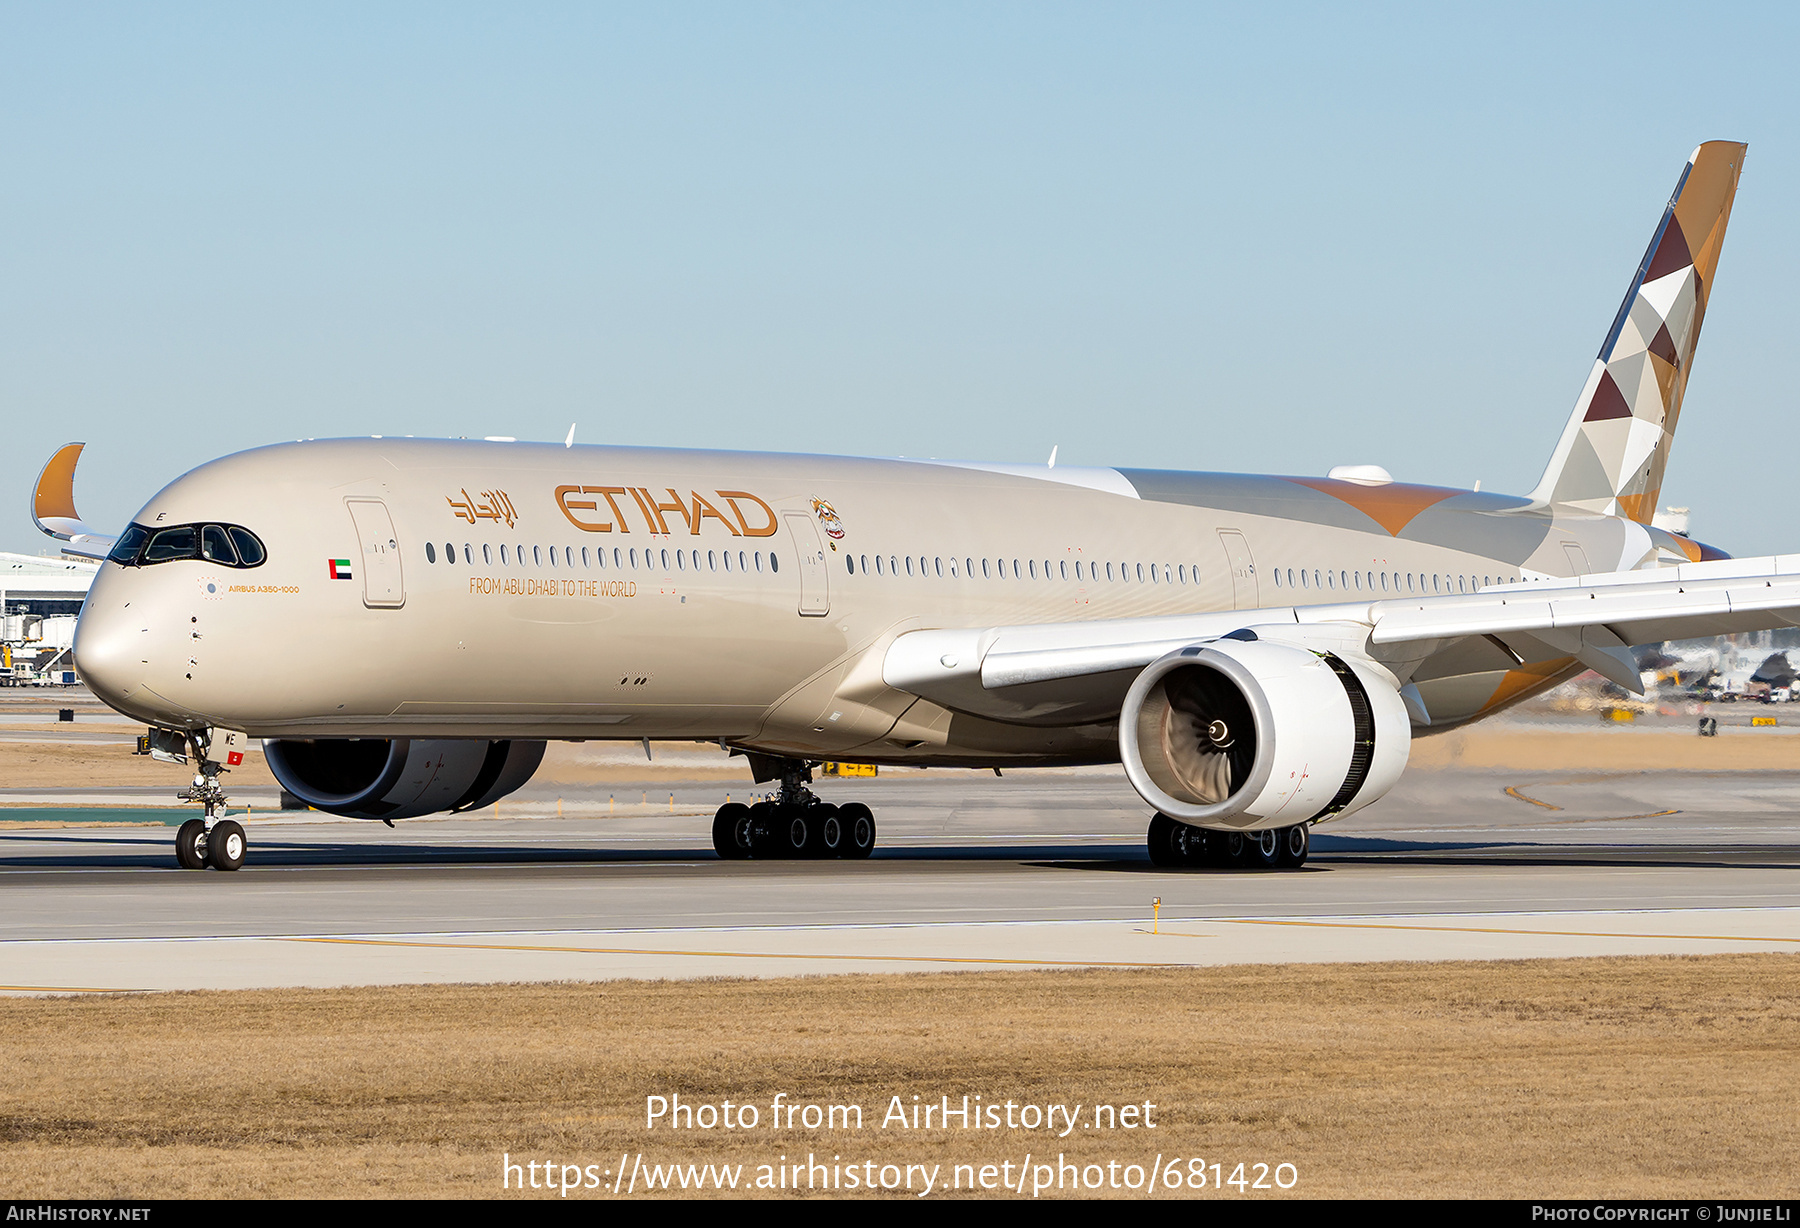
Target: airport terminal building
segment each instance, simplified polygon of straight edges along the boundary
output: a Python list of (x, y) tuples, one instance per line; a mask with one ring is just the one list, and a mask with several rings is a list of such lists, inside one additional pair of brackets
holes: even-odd
[(7, 613), (34, 614), (42, 616), (78, 614), (98, 568), (98, 563), (65, 556), (38, 556), (0, 552), (0, 604)]
[(37, 556), (0, 552), (0, 685), (73, 684), (76, 680), (70, 651), (76, 619), (99, 567), (97, 563), (65, 556)]

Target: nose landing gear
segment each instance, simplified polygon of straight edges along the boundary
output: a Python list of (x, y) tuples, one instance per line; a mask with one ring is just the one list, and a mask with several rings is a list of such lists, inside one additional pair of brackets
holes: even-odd
[(201, 869), (209, 866), (222, 872), (241, 868), (247, 852), (247, 836), (241, 824), (225, 817), (228, 800), (219, 777), (230, 769), (208, 757), (213, 739), (213, 730), (179, 731), (153, 729), (139, 743), (139, 753), (148, 754), (159, 761), (184, 764), (197, 760), (198, 768), (189, 786), (176, 795), (180, 801), (201, 803), (205, 817), (189, 819), (177, 830), (175, 855), (181, 869)]
[(860, 802), (837, 806), (822, 801), (805, 786), (812, 780), (810, 768), (803, 760), (773, 760), (779, 771), (781, 788), (767, 799), (750, 806), (729, 802), (716, 813), (712, 829), (715, 850), (722, 859), (860, 859), (869, 857), (876, 841), (876, 826), (871, 810)]

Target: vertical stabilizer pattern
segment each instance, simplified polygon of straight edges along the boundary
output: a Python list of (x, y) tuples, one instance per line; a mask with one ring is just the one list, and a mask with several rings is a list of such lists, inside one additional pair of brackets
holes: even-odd
[(1649, 523), (1660, 496), (1664, 472), (1745, 154), (1745, 144), (1716, 141), (1698, 146), (1685, 168), (1597, 358), (1534, 498)]

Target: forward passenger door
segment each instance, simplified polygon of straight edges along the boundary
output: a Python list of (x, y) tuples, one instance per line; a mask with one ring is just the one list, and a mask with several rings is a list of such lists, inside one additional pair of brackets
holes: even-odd
[(354, 566), (360, 570), (364, 588), (364, 605), (370, 608), (401, 608), (406, 601), (397, 536), (386, 504), (378, 499), (352, 498), (345, 501), (355, 526), (361, 553)]

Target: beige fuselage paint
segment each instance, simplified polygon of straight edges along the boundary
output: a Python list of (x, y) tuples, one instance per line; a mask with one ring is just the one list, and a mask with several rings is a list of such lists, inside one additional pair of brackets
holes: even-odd
[[(1440, 502), (1400, 534), (1343, 521), (1344, 507), (1289, 479), (1221, 478), (1224, 507), (1206, 506), (1205, 474), (1181, 501), (1131, 496), (1047, 471), (1040, 477), (942, 464), (813, 456), (411, 440), (336, 440), (263, 447), (204, 465), (160, 491), (135, 519), (148, 527), (212, 521), (249, 526), (268, 548), (262, 566), (237, 570), (198, 560), (100, 570), (86, 604), (75, 650), (89, 683), (116, 709), (153, 724), (222, 726), (260, 737), (715, 738), (783, 754), (839, 754), (894, 763), (1058, 763), (1116, 758), (1112, 725), (1017, 726), (950, 713), (882, 684), (879, 656), (904, 631), (1158, 615), (1384, 596), (1382, 587), (1445, 585), (1568, 572), (1567, 541), (1583, 541), (1593, 559), (1633, 567), (1654, 561), (1610, 522), (1466, 492)], [(1475, 717), (1517, 662), (1465, 646), (1444, 649), (1445, 674), (1424, 659), (1416, 675), (1451, 704), (1433, 722)]]

